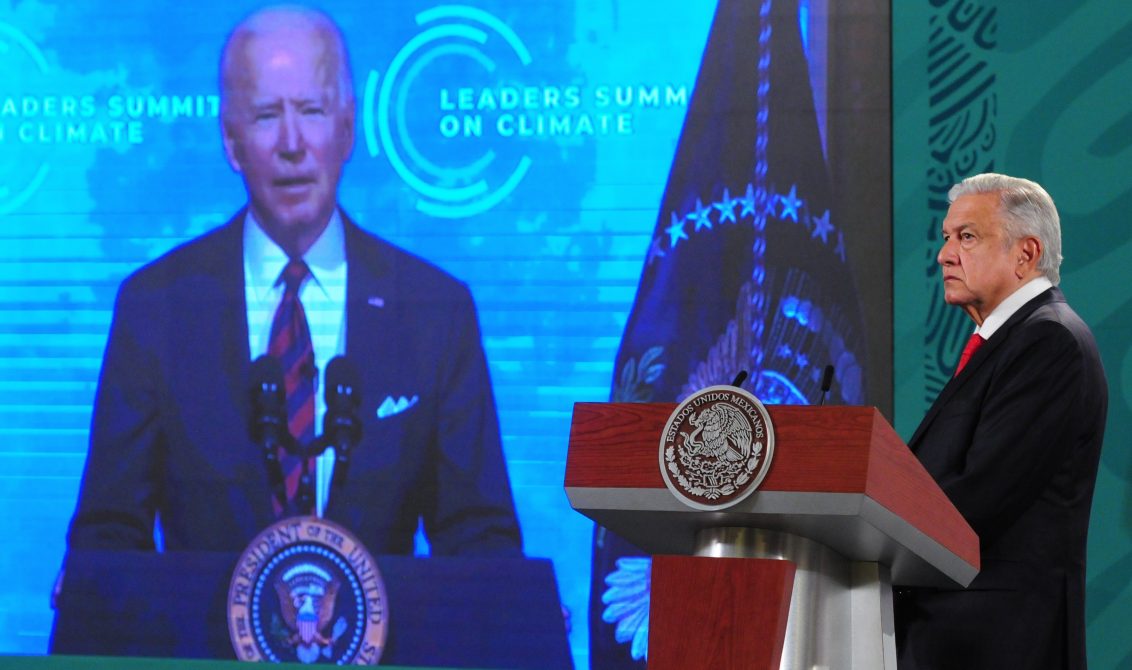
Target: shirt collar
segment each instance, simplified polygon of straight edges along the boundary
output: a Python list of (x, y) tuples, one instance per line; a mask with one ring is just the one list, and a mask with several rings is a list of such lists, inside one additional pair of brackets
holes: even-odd
[[(289, 259), (281, 247), (265, 233), (250, 209), (247, 210), (244, 228), (244, 260), (247, 278), (253, 288), (258, 299), (263, 301), (270, 294)], [(303, 256), (311, 272), (313, 284), (326, 293), (327, 277), (345, 263), (344, 225), (339, 210), (336, 208), (323, 232)]]
[(1053, 286), (1052, 282), (1044, 275), (1031, 280), (1019, 288), (998, 305), (975, 331), (985, 339), (989, 339), (1012, 315), (1028, 302)]

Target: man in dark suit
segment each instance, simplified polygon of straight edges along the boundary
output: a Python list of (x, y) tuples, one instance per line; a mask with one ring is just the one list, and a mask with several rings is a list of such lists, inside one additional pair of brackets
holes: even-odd
[(227, 159), (245, 183), (249, 203), (228, 224), (178, 248), (129, 277), (120, 289), (96, 398), (89, 454), (68, 542), (69, 548), (153, 549), (156, 522), (167, 550), (239, 551), (290, 504), (270, 485), (262, 449), (251, 437), (250, 361), (275, 347), (278, 306), (285, 300), (283, 269), (296, 263), (305, 272), (295, 295), (305, 309), (313, 351), (311, 374), (322, 375), (330, 358), (345, 353), (360, 375), (362, 439), (352, 450), (345, 487), (329, 490), (334, 457), (322, 457), (315, 467), (317, 510), (354, 532), (372, 553), (411, 553), (418, 524), (423, 523), (433, 554), (519, 555), (521, 543), (499, 437), (497, 417), (473, 301), (466, 286), (435, 267), (362, 231), (338, 208), (337, 191), (342, 169), (354, 145), (355, 104), (346, 50), (337, 27), (321, 12), (290, 7), (260, 10), (243, 21), (228, 38), (221, 61), (221, 119)]
[(1059, 216), (1049, 195), (1032, 181), (987, 173), (966, 179), (950, 191), (951, 206), (942, 226), (943, 245), (938, 255), (947, 303), (962, 308), (977, 326), (953, 379), (946, 385), (908, 444), (980, 537), (982, 570), (967, 589), (898, 589), (895, 606), (899, 669), (1064, 668), (1085, 669), (1084, 610), (1086, 535), (1106, 416), (1107, 386), (1094, 338), (1058, 288), (1061, 253)]

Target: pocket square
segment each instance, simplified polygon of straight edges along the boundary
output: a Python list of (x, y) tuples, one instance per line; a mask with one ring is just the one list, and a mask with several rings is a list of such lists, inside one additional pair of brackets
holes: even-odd
[(407, 410), (418, 402), (420, 396), (414, 395), (410, 398), (401, 395), (396, 400), (391, 396), (387, 396), (378, 408), (376, 414), (379, 419), (384, 419)]

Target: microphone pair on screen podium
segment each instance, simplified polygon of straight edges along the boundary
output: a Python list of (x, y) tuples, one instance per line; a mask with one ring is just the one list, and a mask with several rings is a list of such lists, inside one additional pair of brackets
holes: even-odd
[[(361, 440), (362, 424), (359, 417), (361, 398), (359, 375), (350, 361), (343, 356), (337, 356), (330, 360), (326, 368), (324, 392), (326, 407), (322, 435), (307, 445), (302, 444), (292, 436), (288, 428), (284, 374), (280, 360), (264, 354), (252, 363), (250, 388), (253, 408), (251, 432), (254, 440), (261, 445), (274, 491), (282, 487), (282, 474), (279, 461), (279, 447), (302, 460), (302, 481), (309, 487), (308, 461), (332, 446), (335, 458), (332, 488), (339, 488), (345, 484), (351, 449)], [(312, 367), (307, 373), (317, 377), (317, 369)], [(300, 503), (300, 508), (311, 509), (307, 504)]]

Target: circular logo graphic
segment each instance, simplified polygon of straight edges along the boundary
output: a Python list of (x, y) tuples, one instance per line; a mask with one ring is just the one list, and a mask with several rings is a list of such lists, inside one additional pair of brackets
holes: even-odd
[(378, 664), (385, 643), (388, 615), (384, 583), (374, 558), (352, 534), (336, 524), (313, 516), (280, 520), (260, 533), (242, 554), (230, 582), (228, 598), (228, 620), (230, 637), (238, 659), (248, 661), (353, 664)]
[[(529, 91), (523, 87), (491, 88), (496, 79), (509, 80), (531, 64), (530, 51), (511, 27), (487, 11), (460, 5), (445, 5), (419, 12), (415, 18), (421, 30), (398, 51), (383, 74), (371, 70), (366, 80), (362, 108), (363, 137), (371, 157), (383, 152), (395, 173), (417, 194), (416, 209), (435, 218), (462, 218), (487, 211), (507, 197), (519, 185), (533, 163), (518, 146), (511, 152), (489, 139), (495, 131), (509, 138), (522, 135), (519, 115), (527, 101)], [(495, 126), (484, 120), (497, 117)], [(449, 86), (449, 80), (463, 83)]]
[(765, 407), (753, 394), (733, 386), (720, 385), (706, 388), (689, 397), (679, 405), (670, 417), (661, 438), (659, 456), (660, 468), (667, 487), (679, 500), (696, 509), (715, 510), (735, 505), (755, 491), (766, 476), (773, 457), (774, 441), (773, 427)]
[[(0, 95), (0, 121), (12, 118), (35, 117), (43, 113), (41, 100), (37, 93), (54, 85), (46, 58), (35, 43), (16, 27), (0, 21), (0, 67), (5, 73), (5, 89)], [(0, 216), (14, 211), (28, 201), (45, 181), (50, 169), (48, 157), (53, 147), (37, 141), (37, 124), (30, 122), (13, 124), (10, 129), (0, 122), (0, 142), (18, 145), (0, 152)], [(66, 109), (54, 109), (52, 113), (65, 113)], [(23, 95), (8, 95), (19, 91)]]

